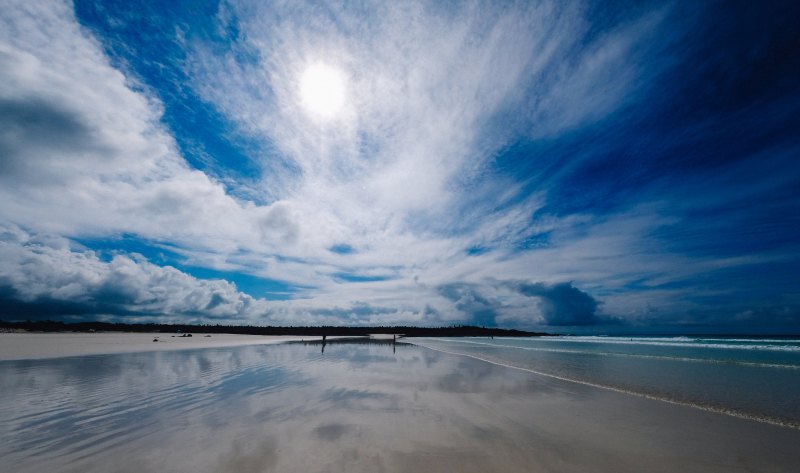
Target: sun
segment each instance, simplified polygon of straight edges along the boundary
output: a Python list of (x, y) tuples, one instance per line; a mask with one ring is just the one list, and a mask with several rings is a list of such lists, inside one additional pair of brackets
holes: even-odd
[(346, 86), (345, 76), (340, 70), (322, 63), (318, 63), (307, 67), (301, 75), (299, 92), (302, 104), (308, 113), (317, 118), (330, 119), (339, 114), (345, 104)]

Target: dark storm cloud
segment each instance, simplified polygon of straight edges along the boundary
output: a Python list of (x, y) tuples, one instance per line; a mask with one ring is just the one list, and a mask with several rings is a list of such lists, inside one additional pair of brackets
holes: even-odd
[(36, 165), (26, 160), (36, 159), (40, 152), (46, 149), (73, 150), (89, 146), (90, 129), (73, 113), (55, 104), (37, 99), (16, 99), (0, 98), (0, 171), (0, 175), (17, 173), (19, 167)]
[(78, 318), (89, 315), (96, 314), (98, 307), (94, 304), (89, 304), (55, 300), (44, 296), (31, 301), (20, 300), (20, 294), (5, 281), (0, 280), (0, 306), (3, 310), (0, 314), (0, 319), (13, 320), (32, 320), (57, 319), (67, 316)]
[(438, 294), (455, 303), (456, 309), (470, 317), (471, 323), (479, 325), (494, 325), (497, 313), (498, 302), (490, 300), (479, 292), (480, 286), (466, 283), (453, 283), (438, 287)]
[(75, 114), (52, 103), (37, 99), (14, 99), (0, 98), (0, 125), (4, 130), (2, 143), (4, 152), (14, 152), (16, 147), (12, 148), (7, 148), (11, 143), (7, 140), (12, 137), (27, 145), (52, 146), (76, 145), (82, 143), (89, 133), (89, 129)]
[(590, 295), (573, 286), (571, 282), (566, 282), (551, 284), (546, 284), (541, 283), (516, 283), (511, 285), (521, 294), (530, 297), (539, 298), (539, 307), (547, 325), (558, 326), (596, 325), (601, 320), (596, 316), (598, 302)]

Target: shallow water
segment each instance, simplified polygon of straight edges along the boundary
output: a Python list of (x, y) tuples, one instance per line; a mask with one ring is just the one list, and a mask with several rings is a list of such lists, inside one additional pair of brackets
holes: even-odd
[(447, 351), (461, 353), (562, 378), (639, 394), (727, 413), (800, 428), (800, 339), (671, 337), (622, 337), (575, 336), (571, 337), (426, 339), (418, 343)]
[(107, 355), (0, 362), (0, 472), (119, 472), (416, 471), (745, 471), (790, 471), (800, 460), (798, 431), (727, 417), (557, 380), (413, 345), (367, 342), (361, 341), (314, 343)]

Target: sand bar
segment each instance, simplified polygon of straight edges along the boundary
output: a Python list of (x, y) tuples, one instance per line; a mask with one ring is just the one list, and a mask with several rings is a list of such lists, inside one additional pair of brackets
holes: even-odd
[(295, 340), (318, 340), (322, 337), (272, 336), (225, 334), (195, 334), (191, 337), (182, 337), (178, 334), (158, 333), (136, 333), (99, 332), (95, 333), (0, 333), (0, 361), (9, 360), (39, 359), (89, 355), (206, 348), (211, 348), (278, 343)]

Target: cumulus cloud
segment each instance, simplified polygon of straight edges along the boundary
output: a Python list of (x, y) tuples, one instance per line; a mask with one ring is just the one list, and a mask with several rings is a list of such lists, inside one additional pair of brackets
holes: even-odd
[(33, 235), (17, 227), (0, 227), (0, 295), (3, 299), (3, 317), (27, 318), (98, 315), (109, 316), (150, 317), (173, 321), (182, 316), (196, 321), (218, 319), (243, 321), (265, 312), (266, 302), (242, 293), (232, 284), (223, 280), (199, 280), (172, 267), (159, 267), (145, 260), (140, 256), (118, 254), (105, 261), (94, 251), (78, 248), (66, 239), (53, 235)]
[(468, 316), (468, 319), (479, 325), (495, 326), (495, 321), (497, 308), (497, 303), (490, 301), (479, 293), (479, 287), (475, 285), (460, 283), (453, 283), (438, 287), (439, 294), (454, 303), (456, 309)]
[(591, 325), (599, 322), (596, 312), (599, 304), (593, 297), (573, 286), (572, 282), (564, 282), (555, 284), (535, 283), (515, 283), (514, 288), (520, 293), (529, 297), (539, 298), (539, 306), (545, 325), (558, 326), (568, 326)]
[(414, 305), (394, 303), (382, 306), (352, 299), (334, 299), (283, 301), (269, 301), (243, 293), (233, 284), (223, 279), (198, 279), (173, 267), (155, 265), (140, 255), (115, 252), (109, 255), (103, 255), (55, 234), (30, 232), (12, 224), (2, 224), (0, 230), (0, 317), (15, 319), (65, 318), (77, 320), (100, 317), (112, 320), (174, 322), (264, 324), (284, 325), (305, 323), (330, 325), (359, 324), (380, 325), (414, 323), (430, 325), (443, 322), (429, 306), (418, 310)]

